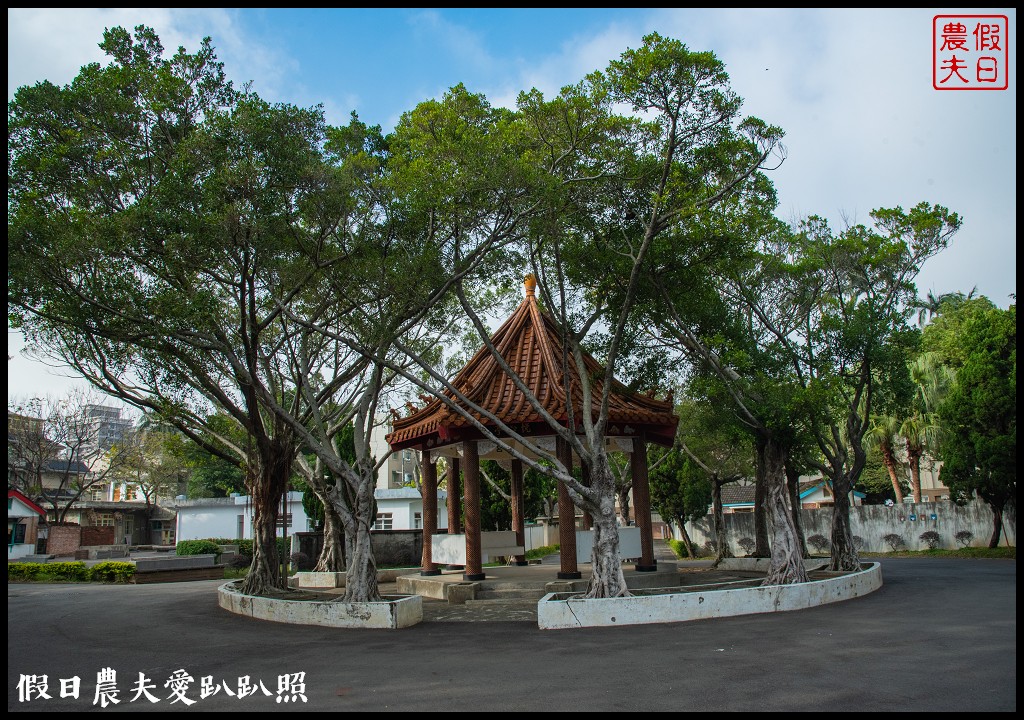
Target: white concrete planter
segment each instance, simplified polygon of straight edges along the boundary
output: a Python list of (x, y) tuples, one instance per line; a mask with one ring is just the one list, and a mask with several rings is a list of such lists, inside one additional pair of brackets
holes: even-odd
[(422, 621), (422, 598), (418, 596), (386, 596), (382, 602), (360, 603), (347, 603), (340, 601), (301, 601), (243, 595), (238, 589), (239, 580), (222, 585), (218, 590), (219, 606), (231, 612), (259, 619), (292, 624), (315, 625), (328, 627), (397, 629), (414, 625)]
[(602, 599), (584, 599), (564, 593), (550, 593), (538, 602), (538, 624), (541, 629), (557, 629), (676, 622), (770, 612), (797, 610), (854, 598), (877, 590), (883, 584), (880, 563), (872, 563), (859, 572), (800, 584), (728, 589), (707, 589), (689, 592)]
[[(346, 586), (346, 572), (298, 572), (289, 578), (289, 587), (314, 589), (323, 588), (341, 588)], [(377, 583), (395, 582), (397, 577), (414, 572), (418, 572), (419, 567), (410, 567), (381, 570), (377, 570)]]
[[(717, 570), (733, 570), (746, 571), (767, 572), (770, 566), (771, 558), (724, 558), (717, 566)], [(803, 563), (807, 571), (818, 570), (822, 569), (828, 566), (831, 559), (827, 557), (803, 558)]]

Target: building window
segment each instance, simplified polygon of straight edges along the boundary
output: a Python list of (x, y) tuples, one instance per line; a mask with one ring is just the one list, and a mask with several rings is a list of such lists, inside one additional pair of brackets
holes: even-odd
[(115, 524), (114, 513), (97, 513), (95, 525), (99, 527), (113, 527)]
[(391, 489), (402, 487), (401, 477), (401, 472), (396, 470), (391, 472)]
[(422, 513), (420, 512), (414, 512), (414, 529), (423, 529)]
[(393, 513), (377, 513), (375, 522), (372, 528), (374, 530), (393, 530)]
[(412, 459), (412, 450), (408, 449), (404, 450), (403, 449), (402, 456), (403, 460), (407, 461), (411, 461)]

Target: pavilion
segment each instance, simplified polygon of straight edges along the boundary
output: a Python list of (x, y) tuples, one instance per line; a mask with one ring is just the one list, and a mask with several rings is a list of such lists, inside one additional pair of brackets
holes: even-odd
[[(464, 543), (464, 580), (483, 580), (480, 516), (480, 461), (492, 458), (511, 470), (512, 523), (516, 541), (504, 553), (489, 547), (489, 554), (515, 555), (516, 564), (525, 565), (524, 534), (523, 463), (482, 435), (472, 423), (437, 398), (425, 398), (426, 405), (394, 420), (392, 432), (386, 438), (393, 452), (413, 447), (422, 453), (423, 527), (424, 538), (421, 575), (439, 575), (437, 557), (442, 541)], [(563, 370), (561, 333), (554, 320), (539, 307), (536, 295), (536, 279), (526, 276), (524, 301), (492, 337), (493, 346), (550, 415), (562, 423), (568, 423), (566, 386), (571, 387), (574, 415), (578, 418), (582, 408), (581, 385), (575, 363), (567, 362), (568, 384)], [(647, 441), (671, 447), (678, 422), (671, 399), (661, 400), (633, 392), (616, 381), (610, 396), (606, 441), (608, 449), (631, 454), (633, 503), (639, 535), (639, 562), (636, 571), (655, 571), (646, 446)], [(553, 453), (571, 471), (575, 459), (570, 444), (559, 438), (507, 375), (485, 344), (451, 382), (466, 397), (545, 450)], [(563, 483), (558, 481), (558, 510), (561, 565), (558, 579), (580, 579), (577, 561), (576, 510)], [(443, 456), (449, 461), (447, 504), (448, 535), (437, 535), (437, 460)], [(604, 368), (589, 355), (584, 358), (590, 378), (603, 378)], [(465, 529), (460, 524), (460, 473), (464, 477)], [(593, 407), (600, 407), (602, 382), (592, 382)], [(504, 435), (490, 420), (475, 415), (498, 438)], [(453, 403), (466, 407), (446, 390), (446, 397)], [(584, 514), (584, 529), (589, 529), (589, 516)], [(535, 456), (516, 444), (525, 456)]]

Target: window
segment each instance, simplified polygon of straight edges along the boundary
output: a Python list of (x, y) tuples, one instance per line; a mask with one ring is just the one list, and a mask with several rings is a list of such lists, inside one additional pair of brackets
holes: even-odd
[(423, 529), (422, 513), (420, 512), (414, 512), (414, 529)]
[(402, 459), (405, 461), (412, 461), (412, 450), (407, 449), (402, 451)]
[(401, 477), (401, 473), (398, 471), (392, 471), (391, 476), (391, 488), (398, 488), (402, 486)]
[(374, 530), (393, 530), (393, 513), (377, 513), (375, 522), (372, 528)]
[(25, 543), (26, 529), (26, 525), (20, 522), (13, 527), (13, 537), (12, 537), (9, 530), (9, 546), (15, 544), (21, 544)]
[(114, 513), (97, 513), (95, 525), (101, 527), (113, 527), (115, 524)]

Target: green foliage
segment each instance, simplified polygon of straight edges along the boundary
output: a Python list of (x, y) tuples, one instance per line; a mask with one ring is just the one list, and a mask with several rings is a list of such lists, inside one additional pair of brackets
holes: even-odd
[(560, 548), (558, 544), (543, 546), (526, 551), (526, 555), (527, 559), (539, 559), (552, 554), (558, 553)]
[(209, 540), (186, 540), (177, 542), (176, 551), (176, 555), (181, 556), (185, 556), (209, 554), (220, 555), (220, 549), (217, 543)]
[(666, 452), (659, 448), (651, 448), (648, 453), (650, 467), (649, 480), (652, 505), (663, 518), (682, 523), (704, 517), (712, 500), (712, 489), (711, 480), (707, 473), (689, 457), (677, 450)]
[(945, 317), (941, 315), (928, 330), (931, 335), (943, 335), (943, 327), (956, 326), (956, 339), (938, 337), (936, 344), (944, 348), (956, 372), (956, 380), (938, 409), (945, 431), (940, 453), (943, 464), (940, 477), (956, 502), (966, 502), (975, 492), (999, 512), (1007, 502), (1016, 499), (1016, 333), (1015, 304), (1004, 311), (994, 307), (984, 308), (980, 302), (973, 302)]
[(84, 562), (61, 562), (57, 563), (8, 563), (8, 580), (31, 580), (45, 582), (88, 582), (91, 578), (91, 572)]
[(108, 561), (96, 564), (91, 569), (91, 578), (98, 581), (107, 582), (127, 583), (134, 577), (136, 567), (133, 563)]
[(683, 542), (670, 537), (667, 542), (670, 547), (678, 558), (683, 559), (688, 559), (689, 557)]

